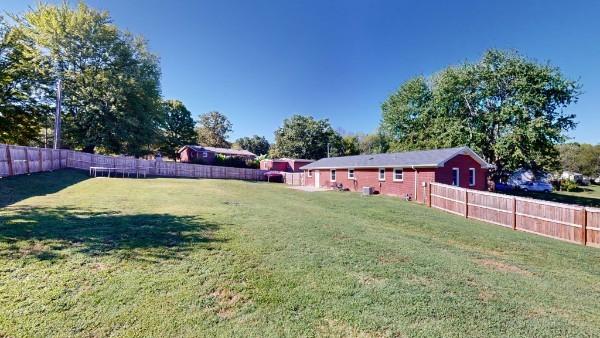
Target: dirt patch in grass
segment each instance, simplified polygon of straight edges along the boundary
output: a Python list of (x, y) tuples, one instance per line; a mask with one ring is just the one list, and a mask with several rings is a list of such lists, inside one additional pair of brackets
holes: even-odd
[(336, 337), (359, 337), (364, 338), (379, 337), (383, 337), (388, 335), (380, 332), (371, 332), (360, 329), (346, 322), (338, 320), (326, 319), (322, 321), (322, 324), (317, 327), (317, 336)]
[(220, 288), (209, 294), (216, 299), (216, 311), (218, 316), (223, 319), (228, 319), (232, 317), (236, 313), (236, 309), (247, 302), (246, 298), (242, 295), (229, 289), (225, 288)]
[(355, 273), (357, 274), (353, 274), (360, 284), (364, 286), (381, 286), (385, 284), (387, 280), (384, 278), (378, 278), (367, 274), (361, 273)]
[(500, 262), (490, 259), (480, 259), (476, 261), (481, 265), (498, 271), (514, 273), (524, 275), (532, 275), (532, 273), (526, 270), (524, 270), (516, 266)]
[(379, 264), (383, 264), (385, 265), (390, 264), (394, 264), (405, 263), (411, 261), (411, 258), (407, 256), (395, 255), (382, 255), (377, 258)]
[(485, 290), (480, 290), (478, 297), (480, 301), (486, 302), (490, 301), (496, 298), (496, 294), (492, 290), (484, 289)]
[(108, 270), (110, 267), (111, 266), (105, 263), (97, 262), (99, 263), (94, 263), (90, 265), (90, 270), (94, 272), (98, 272)]

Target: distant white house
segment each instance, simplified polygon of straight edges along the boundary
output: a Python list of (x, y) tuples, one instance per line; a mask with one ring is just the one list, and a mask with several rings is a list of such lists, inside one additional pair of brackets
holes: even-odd
[(582, 182), (583, 180), (583, 175), (579, 173), (568, 171), (563, 171), (560, 178), (562, 179), (569, 180), (575, 182)]

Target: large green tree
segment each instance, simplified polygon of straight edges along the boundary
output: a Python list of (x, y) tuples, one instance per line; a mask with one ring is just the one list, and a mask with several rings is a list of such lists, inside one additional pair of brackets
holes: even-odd
[(319, 159), (327, 156), (329, 151), (330, 156), (342, 155), (342, 138), (332, 127), (327, 119), (317, 120), (310, 116), (294, 115), (292, 117), (285, 119), (282, 126), (275, 131), (275, 143), (271, 150), (271, 157), (282, 157), (312, 159)]
[(162, 117), (160, 127), (159, 150), (175, 160), (177, 157), (177, 150), (186, 145), (196, 143), (195, 123), (190, 112), (181, 101), (175, 100), (165, 100), (162, 105)]
[(265, 155), (269, 153), (270, 145), (267, 139), (263, 136), (254, 135), (251, 137), (245, 137), (239, 138), (235, 141), (233, 146), (236, 148), (243, 149), (251, 152), (257, 155)]
[(50, 110), (44, 97), (40, 94), (40, 89), (45, 88), (49, 81), (48, 74), (43, 64), (39, 65), (34, 62), (38, 57), (38, 51), (20, 35), (20, 31), (13, 30), (0, 15), (0, 143), (5, 143), (27, 145), (42, 145), (43, 141), (40, 137), (40, 132), (49, 122), (48, 114)]
[(564, 170), (580, 173), (594, 178), (600, 176), (600, 144), (596, 145), (573, 143), (565, 143), (557, 146), (560, 161), (561, 169)]
[(41, 3), (34, 9), (17, 18), (17, 29), (24, 39), (41, 52), (39, 58), (33, 61), (47, 66), (54, 82), (63, 80), (63, 132), (65, 145), (91, 152), (98, 150), (114, 153), (142, 154), (150, 150), (150, 145), (156, 142), (160, 117), (160, 71), (157, 57), (148, 52), (146, 42), (141, 38), (119, 30), (112, 22), (107, 12), (97, 11), (81, 3), (73, 9), (65, 2), (60, 5), (50, 5)]
[(232, 131), (232, 124), (226, 116), (221, 113), (216, 111), (212, 111), (199, 116), (197, 123), (198, 125), (197, 129), (198, 143), (205, 146), (220, 147), (228, 148), (231, 147), (231, 143), (227, 140), (230, 132)]
[(576, 81), (569, 80), (555, 67), (533, 61), (511, 51), (488, 50), (480, 61), (446, 69), (428, 79), (417, 77), (406, 82), (382, 104), (382, 128), (391, 138), (391, 150), (436, 148), (467, 145), (483, 156), (487, 161), (495, 165), (494, 178), (499, 177), (521, 167), (537, 170), (552, 170), (558, 166), (558, 155), (555, 145), (565, 140), (565, 133), (575, 126), (574, 115), (567, 111), (568, 105), (577, 101), (580, 87)]
[(372, 154), (385, 153), (389, 151), (390, 147), (388, 137), (384, 133), (378, 130), (376, 132), (368, 134), (363, 135), (359, 135), (359, 148), (361, 154)]

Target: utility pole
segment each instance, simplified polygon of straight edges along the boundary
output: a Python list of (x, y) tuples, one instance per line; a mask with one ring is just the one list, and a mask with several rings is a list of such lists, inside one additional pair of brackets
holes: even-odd
[(53, 149), (60, 149), (61, 126), (61, 105), (62, 95), (61, 80), (60, 77), (57, 81), (56, 107), (55, 119), (54, 134), (54, 144)]
[(327, 156), (329, 159), (330, 155), (330, 144), (328, 141), (327, 146)]

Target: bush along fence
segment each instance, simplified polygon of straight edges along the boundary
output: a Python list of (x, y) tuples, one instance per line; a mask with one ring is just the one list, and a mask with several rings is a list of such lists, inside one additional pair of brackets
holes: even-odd
[(111, 168), (115, 174), (140, 174), (154, 176), (200, 178), (232, 179), (261, 181), (265, 180), (265, 170), (213, 166), (139, 159), (128, 157), (110, 156), (86, 153), (63, 149), (59, 150), (0, 144), (0, 177), (26, 174), (38, 172), (55, 170), (63, 168), (74, 168), (88, 171), (92, 167), (98, 167)]
[(432, 182), (428, 184), (426, 202), (428, 206), (466, 217), (510, 228), (579, 244), (600, 247), (600, 209), (545, 201), (481, 191), (468, 189), (447, 185)]

